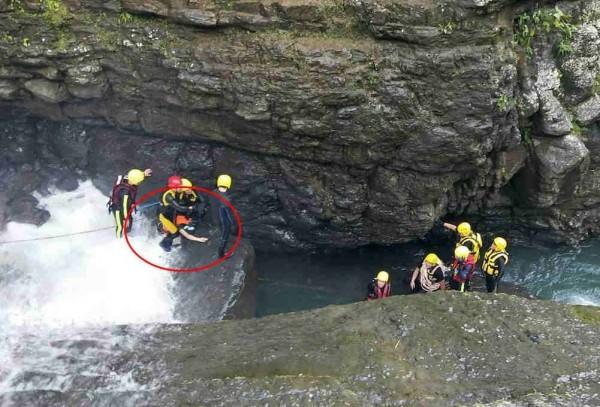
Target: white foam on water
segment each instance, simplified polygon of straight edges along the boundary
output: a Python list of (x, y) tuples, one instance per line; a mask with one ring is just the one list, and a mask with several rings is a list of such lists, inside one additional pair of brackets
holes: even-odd
[(600, 307), (600, 301), (597, 300), (598, 295), (587, 295), (579, 293), (571, 292), (566, 292), (562, 291), (564, 292), (559, 292), (553, 295), (553, 300), (569, 304), (577, 305), (581, 305), (592, 306)]
[[(113, 216), (106, 213), (106, 195), (97, 190), (90, 181), (85, 181), (74, 192), (58, 192), (44, 197), (38, 196), (39, 205), (51, 213), (50, 220), (40, 227), (9, 222), (6, 232), (0, 235), (0, 241), (7, 242), (78, 233), (108, 227), (107, 230), (52, 239), (0, 245), (0, 393), (14, 389), (10, 381), (21, 374), (37, 367), (51, 369), (53, 359), (65, 351), (48, 345), (49, 341), (56, 340), (57, 330), (66, 338), (78, 337), (89, 327), (101, 327), (119, 324), (139, 324), (176, 322), (172, 316), (174, 303), (170, 293), (171, 274), (146, 264), (131, 252), (124, 239), (115, 239)], [(136, 250), (155, 259), (167, 259), (158, 245), (159, 236), (147, 237), (148, 232), (138, 217), (129, 238)], [(61, 382), (69, 372), (62, 372), (52, 384), (44, 383), (43, 388), (64, 388)], [(22, 348), (21, 342), (35, 348), (37, 343), (44, 353)], [(119, 378), (117, 383), (127, 383), (126, 389), (134, 387), (129, 379), (124, 381)]]
[[(7, 280), (0, 289), (4, 299), (0, 314), (0, 321), (13, 325), (27, 325), (38, 324), (55, 326), (66, 325), (110, 324), (172, 322), (171, 318), (173, 301), (169, 293), (170, 275), (145, 263), (132, 253), (124, 239), (115, 239), (112, 217), (107, 214), (104, 208), (106, 197), (88, 181), (81, 184), (76, 191), (57, 194), (40, 198), (40, 206), (50, 211), (51, 219), (40, 227), (9, 222), (6, 232), (0, 237), (2, 241), (29, 239), (75, 233), (107, 227), (111, 229), (88, 234), (77, 235), (54, 239), (4, 245), (1, 252), (3, 266), (10, 269)], [(157, 244), (157, 239), (149, 239), (142, 233), (130, 236), (133, 245), (143, 252), (159, 256), (161, 251)]]

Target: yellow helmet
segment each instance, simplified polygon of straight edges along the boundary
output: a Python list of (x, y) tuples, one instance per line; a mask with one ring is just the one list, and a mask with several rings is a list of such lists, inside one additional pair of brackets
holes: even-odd
[(380, 271), (377, 276), (376, 279), (376, 280), (384, 282), (388, 282), (389, 278), (389, 274), (385, 271)]
[(454, 253), (456, 258), (460, 260), (464, 260), (467, 259), (468, 255), (470, 254), (470, 250), (465, 246), (459, 246), (455, 249)]
[(191, 187), (193, 186), (190, 180), (183, 178), (181, 180), (181, 186), (184, 187)]
[(133, 185), (137, 185), (141, 183), (144, 179), (145, 177), (144, 172), (138, 169), (133, 169), (128, 172), (127, 176), (127, 180), (129, 184)]
[(435, 254), (434, 253), (430, 253), (425, 257), (425, 261), (432, 264), (436, 264), (440, 262), (440, 261), (439, 257)]
[(472, 230), (470, 224), (466, 222), (461, 222), (457, 227), (457, 232), (462, 236), (464, 236), (470, 234)]
[(507, 243), (505, 239), (501, 237), (495, 237), (493, 241), (495, 246), (495, 251), (502, 251), (506, 249), (507, 245)]
[(217, 187), (224, 187), (229, 189), (231, 186), (231, 184), (232, 180), (230, 176), (226, 174), (220, 174), (217, 180)]

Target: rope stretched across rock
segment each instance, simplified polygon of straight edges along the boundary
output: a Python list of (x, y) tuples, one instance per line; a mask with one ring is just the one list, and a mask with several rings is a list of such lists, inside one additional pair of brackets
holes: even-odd
[(114, 226), (110, 226), (108, 227), (104, 227), (102, 228), (85, 231), (70, 233), (59, 235), (42, 237), (29, 239), (25, 239), (9, 241), (0, 241), (0, 245), (5, 244), (19, 243), (35, 241), (43, 240), (47, 240), (66, 237), (84, 234), (88, 234), (110, 229), (114, 229)]
[[(101, 228), (85, 231), (71, 233), (53, 236), (42, 237), (29, 239), (25, 239), (10, 241), (0, 241), (0, 245), (5, 244), (19, 243), (35, 241), (53, 239), (72, 236), (84, 234), (93, 233), (101, 231), (115, 228), (115, 226), (110, 226)], [(160, 202), (153, 202), (147, 204), (138, 206), (138, 210), (144, 210), (154, 206), (160, 204)]]

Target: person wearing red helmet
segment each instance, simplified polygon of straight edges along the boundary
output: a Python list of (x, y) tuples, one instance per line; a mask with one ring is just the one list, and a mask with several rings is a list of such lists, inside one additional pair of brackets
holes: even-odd
[(193, 235), (186, 230), (187, 222), (182, 221), (182, 219), (187, 219), (194, 210), (194, 206), (185, 206), (182, 201), (178, 200), (177, 197), (183, 190), (184, 185), (180, 176), (171, 176), (168, 180), (167, 186), (170, 188), (162, 195), (161, 206), (159, 212), (159, 220), (166, 235), (160, 243), (161, 248), (167, 252), (171, 251), (173, 240), (180, 235), (190, 240), (205, 243), (208, 239), (205, 237), (198, 237)]

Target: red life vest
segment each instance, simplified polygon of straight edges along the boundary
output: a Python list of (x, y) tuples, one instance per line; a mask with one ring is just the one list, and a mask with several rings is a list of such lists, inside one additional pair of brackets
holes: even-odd
[(131, 203), (134, 203), (136, 200), (137, 190), (137, 186), (121, 181), (120, 183), (116, 184), (113, 188), (111, 195), (111, 202), (114, 207), (117, 208), (119, 207), (121, 203), (119, 200), (119, 195), (122, 190), (125, 189), (128, 191), (131, 198)]
[(368, 297), (367, 298), (368, 301), (372, 301), (376, 299), (389, 297), (391, 293), (391, 285), (389, 282), (385, 284), (383, 288), (380, 288), (376, 283), (375, 286), (375, 290), (374, 294), (373, 292), (369, 293)]
[[(475, 271), (475, 263), (474, 258), (472, 253), (470, 253), (465, 261), (461, 265), (455, 257), (452, 263), (451, 268), (453, 272), (452, 277), (453, 280), (462, 283), (470, 281)], [(470, 269), (465, 274), (464, 269), (469, 267), (470, 265)]]

